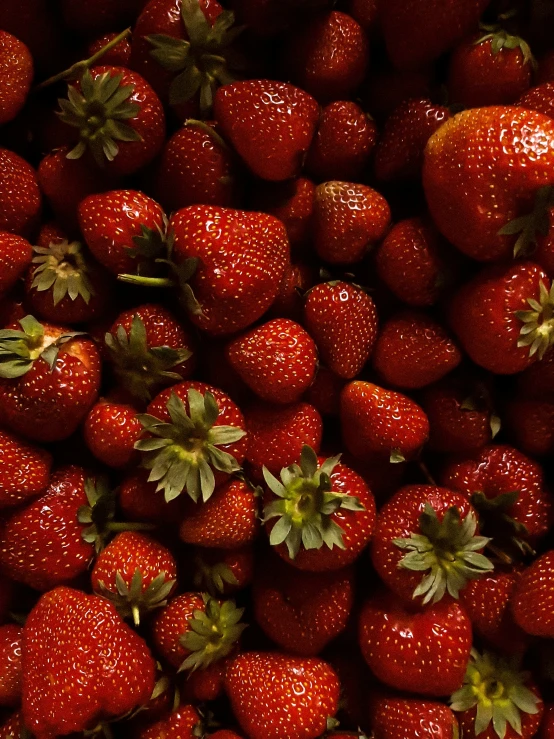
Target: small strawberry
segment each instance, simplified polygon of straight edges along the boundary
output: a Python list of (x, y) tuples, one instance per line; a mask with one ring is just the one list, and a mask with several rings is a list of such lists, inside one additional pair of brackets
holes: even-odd
[(41, 211), (42, 200), (37, 179), (37, 172), (21, 157), (14, 152), (4, 148), (0, 148), (0, 230), (28, 237), (37, 227)]
[(271, 403), (296, 403), (312, 382), (315, 375), (317, 363), (317, 351), (315, 343), (308, 333), (297, 323), (288, 319), (274, 319), (253, 329), (232, 341), (228, 346), (227, 353), (230, 364), (243, 380), (258, 396)]
[(330, 181), (317, 186), (315, 193), (312, 232), (314, 247), (317, 254), (322, 260), (332, 264), (351, 264), (361, 261), (374, 244), (385, 236), (389, 226), (391, 215), (389, 205), (383, 196), (375, 190), (363, 184), (335, 181)]
[(201, 717), (193, 705), (186, 704), (180, 705), (158, 721), (144, 728), (136, 735), (136, 739), (160, 739), (161, 736), (165, 739), (196, 739), (200, 736), (196, 728), (201, 727)]
[(23, 237), (4, 231), (0, 231), (0, 294), (7, 293), (17, 282), (24, 274), (31, 264), (33, 253), (32, 245)]
[(252, 204), (255, 209), (274, 216), (282, 222), (285, 228), (293, 251), (305, 245), (309, 237), (309, 231), (312, 217), (315, 186), (313, 182), (305, 176), (282, 182), (259, 182), (252, 194)]
[(0, 509), (6, 507), (19, 504), (42, 493), (48, 485), (52, 460), (51, 453), (33, 444), (29, 443), (9, 432), (0, 429)]
[(100, 383), (100, 360), (97, 349), (92, 341), (61, 327), (40, 323), (30, 315), (19, 321), (19, 327), (13, 327), (0, 331), (0, 422), (15, 432), (33, 440), (50, 441), (65, 439), (72, 434), (83, 419), (96, 398)]
[[(252, 739), (282, 739), (283, 735), (305, 739), (316, 739), (325, 730), (328, 718), (333, 716), (338, 708), (339, 682), (335, 673), (327, 663), (317, 658), (291, 657), (278, 653), (248, 652), (238, 656), (227, 669), (226, 688), (234, 714), (245, 733)], [(266, 689), (271, 684), (271, 690)]]
[(17, 707), (21, 701), (22, 681), (21, 648), (23, 627), (13, 624), (0, 625), (0, 707)]
[(518, 105), (527, 109), (536, 111), (544, 114), (554, 119), (554, 82), (546, 82), (531, 88), (522, 94), (517, 101)]
[(550, 638), (554, 635), (554, 620), (551, 607), (553, 580), (554, 551), (550, 550), (540, 556), (527, 568), (523, 571), (516, 584), (512, 593), (511, 600), (512, 613), (517, 624), (526, 632), (533, 635)]
[(456, 718), (450, 709), (442, 703), (416, 698), (406, 698), (391, 694), (377, 693), (370, 698), (369, 718), (370, 724), (375, 736), (381, 739), (420, 739), (422, 729), (430, 738), (434, 733), (434, 739), (455, 739), (458, 735), (458, 727)]
[(377, 315), (375, 306), (370, 296), (359, 287), (342, 281), (335, 281), (317, 284), (307, 293), (304, 308), (304, 324), (317, 345), (321, 359), (329, 369), (341, 378), (350, 379), (359, 374), (371, 353), (377, 334)]
[(290, 84), (268, 80), (247, 80), (222, 86), (216, 93), (214, 104), (214, 115), (224, 136), (228, 139), (252, 172), (262, 179), (273, 181), (283, 181), (298, 175), (315, 132), (319, 112), (317, 102), (306, 92)]
[(110, 48), (102, 53), (102, 62), (107, 65), (121, 67), (130, 67), (131, 46), (128, 37), (121, 38), (121, 34), (117, 34), (114, 32), (110, 32), (98, 36), (88, 43), (86, 54), (88, 59), (110, 45)]
[(121, 716), (147, 702), (154, 688), (155, 664), (144, 640), (123, 623), (112, 604), (100, 597), (62, 586), (43, 595), (31, 612), (24, 626), (22, 656), (23, 678), (23, 716), (25, 724), (36, 736), (47, 737), (94, 728), (99, 721)]
[(0, 95), (0, 125), (14, 119), (24, 106), (33, 79), (34, 71), (33, 58), (29, 49), (23, 42), (3, 29), (0, 33), (0, 77), (2, 81), (2, 91)]
[(429, 426), (427, 418), (420, 406), (403, 394), (388, 390), (366, 381), (355, 381), (347, 384), (341, 394), (340, 407), (342, 436), (347, 449), (356, 457), (363, 460), (370, 456), (377, 455), (388, 458), (394, 463), (414, 458), (427, 440), (429, 433)]
[(84, 422), (83, 431), (85, 443), (96, 459), (113, 468), (127, 467), (130, 463), (137, 461), (138, 455), (134, 447), (142, 433), (143, 427), (138, 418), (138, 413), (132, 406), (101, 398), (93, 405)]
[(470, 620), (460, 604), (447, 599), (421, 610), (406, 605), (389, 591), (371, 597), (362, 608), (359, 624), (359, 644), (363, 655), (375, 676), (387, 685), (396, 689), (434, 697), (448, 695), (461, 687), (470, 655), (472, 634)]

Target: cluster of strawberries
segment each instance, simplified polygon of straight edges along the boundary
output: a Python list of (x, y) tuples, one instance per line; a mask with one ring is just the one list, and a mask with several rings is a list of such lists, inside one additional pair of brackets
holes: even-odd
[(0, 10), (0, 739), (107, 736), (134, 739), (483, 739), (554, 739), (554, 498), (548, 484), (554, 441), (554, 20), (551, 2), (535, 0), (1, 0)]

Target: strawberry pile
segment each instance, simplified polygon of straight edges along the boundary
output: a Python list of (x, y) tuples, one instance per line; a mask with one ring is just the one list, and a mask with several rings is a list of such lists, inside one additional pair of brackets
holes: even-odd
[(3, 0), (0, 4), (0, 739), (75, 737), (168, 739), (554, 739), (554, 73), (554, 6), (547, 0)]

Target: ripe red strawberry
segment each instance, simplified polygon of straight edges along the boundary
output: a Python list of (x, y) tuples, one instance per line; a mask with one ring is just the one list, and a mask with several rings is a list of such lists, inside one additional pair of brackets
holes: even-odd
[(516, 397), (507, 404), (505, 415), (506, 424), (517, 446), (527, 454), (540, 457), (551, 454), (554, 450), (554, 400), (551, 396), (547, 396), (542, 399)]
[(507, 105), (513, 103), (530, 87), (534, 61), (528, 44), (521, 38), (508, 32), (499, 25), (483, 25), (481, 32), (473, 35), (458, 45), (450, 58), (448, 74), (448, 85), (449, 100), (453, 103), (462, 105), (467, 108), (496, 105)]
[(282, 222), (286, 230), (292, 249), (304, 246), (309, 237), (309, 231), (313, 209), (315, 186), (311, 180), (305, 177), (299, 177), (294, 179), (282, 182), (259, 182), (252, 194), (252, 204), (255, 209), (274, 216)]
[(31, 316), (27, 316), (19, 321), (19, 327), (13, 326), (0, 332), (0, 422), (16, 433), (38, 441), (51, 441), (65, 439), (77, 428), (96, 398), (100, 383), (100, 360), (97, 349), (91, 340), (67, 331), (63, 328), (46, 324), (41, 324)]
[(360, 288), (342, 281), (316, 284), (307, 294), (304, 307), (304, 324), (317, 345), (321, 359), (329, 369), (341, 378), (350, 379), (359, 374), (371, 353), (377, 334), (377, 315), (375, 306), (370, 296)]
[(546, 703), (544, 707), (545, 708), (543, 718), (538, 736), (541, 739), (554, 739), (554, 704), (550, 703)]
[(375, 150), (375, 174), (378, 179), (384, 181), (394, 181), (415, 180), (420, 178), (423, 161), (423, 152), (430, 137), (451, 115), (446, 107), (435, 104), (427, 98), (415, 98), (402, 103), (388, 117)]
[(373, 245), (384, 237), (389, 226), (391, 214), (388, 204), (384, 197), (372, 188), (362, 184), (334, 181), (330, 181), (317, 186), (315, 193), (312, 232), (315, 251), (321, 259), (332, 264), (351, 264), (361, 261)]
[[(226, 689), (235, 716), (244, 732), (252, 739), (282, 739), (283, 735), (305, 739), (315, 739), (325, 730), (328, 718), (334, 715), (338, 707), (339, 683), (337, 676), (327, 663), (317, 658), (291, 657), (278, 653), (248, 652), (240, 655), (231, 663), (226, 676)], [(271, 684), (271, 691), (266, 689)]]
[(363, 655), (375, 676), (387, 685), (396, 689), (434, 697), (448, 695), (461, 687), (470, 655), (472, 633), (470, 620), (461, 605), (455, 601), (447, 599), (421, 610), (406, 605), (389, 591), (372, 596), (362, 608), (359, 624), (359, 645)]
[(346, 99), (352, 96), (365, 77), (369, 62), (369, 44), (365, 31), (351, 16), (339, 11), (316, 15), (305, 25), (289, 37), (284, 54), (284, 64), (292, 80), (322, 103)]
[(354, 578), (351, 568), (344, 568), (334, 572), (314, 573), (305, 573), (290, 567), (277, 559), (266, 560), (259, 568), (258, 575), (254, 580), (252, 595), (255, 620), (264, 631), (284, 652), (310, 657), (318, 655), (328, 643), (345, 629), (353, 606), (354, 594)]
[(533, 362), (541, 359), (554, 341), (554, 336), (550, 324), (550, 317), (554, 300), (550, 295), (551, 281), (543, 270), (535, 263), (519, 261), (485, 268), (461, 287), (454, 295), (449, 306), (449, 321), (463, 348), (475, 363), (496, 374), (513, 374), (522, 371)]
[(451, 698), (451, 707), (457, 716), (462, 736), (471, 739), (478, 737), (482, 739), (497, 739), (502, 736), (508, 739), (529, 739), (535, 736), (541, 720), (544, 707), (538, 688), (528, 674), (517, 671), (512, 663), (492, 653), (486, 652), (481, 655), (473, 649), (463, 685)]
[[(515, 246), (520, 250), (514, 235), (522, 229), (513, 221), (533, 212), (533, 200), (540, 188), (554, 183), (554, 121), (541, 113), (508, 106), (491, 106), (463, 111), (449, 120), (430, 138), (426, 148), (423, 172), (423, 183), (428, 206), (435, 223), (447, 239), (465, 254), (477, 260), (489, 261), (511, 256)], [(460, 177), (460, 170), (465, 172), (464, 178)]]
[(299, 459), (303, 445), (309, 445), (317, 454), (320, 448), (323, 426), (320, 414), (312, 405), (302, 402), (284, 406), (272, 406), (258, 401), (245, 410), (246, 427), (248, 432), (246, 458), (248, 465), (248, 474), (257, 482), (263, 481), (262, 468), (266, 467), (271, 473), (276, 474)]
[(3, 29), (0, 33), (0, 77), (2, 81), (2, 91), (0, 95), (0, 125), (13, 120), (24, 106), (30, 88), (34, 73), (33, 57), (25, 43)]
[(246, 435), (244, 419), (239, 409), (224, 392), (205, 383), (188, 381), (177, 384), (159, 393), (148, 406), (147, 413), (138, 417), (147, 432), (147, 437), (138, 441), (135, 447), (143, 453), (142, 466), (151, 470), (148, 481), (157, 481), (157, 491), (164, 491), (166, 501), (170, 501), (185, 491), (196, 502), (201, 498), (204, 503), (212, 494), (216, 486), (228, 479), (228, 475), (239, 470), (246, 451)]
[(322, 110), (319, 121), (318, 128), (307, 156), (306, 167), (313, 176), (322, 181), (329, 180), (356, 181), (365, 170), (377, 139), (377, 127), (370, 115), (366, 113), (353, 101), (346, 100), (331, 103)]
[(91, 574), (92, 591), (111, 601), (123, 618), (132, 618), (137, 627), (140, 622), (140, 618), (152, 610), (165, 606), (168, 598), (175, 588), (177, 577), (177, 564), (172, 554), (167, 548), (151, 537), (137, 531), (122, 531), (98, 555)]
[(0, 294), (8, 292), (24, 274), (31, 263), (33, 255), (32, 245), (25, 238), (5, 231), (0, 231)]
[(419, 405), (403, 394), (388, 390), (366, 381), (355, 381), (347, 384), (341, 394), (341, 430), (344, 443), (349, 452), (361, 460), (377, 455), (398, 462), (414, 458), (428, 438), (429, 428), (427, 417)]
[(488, 4), (488, 0), (432, 0), (424, 5), (415, 0), (388, 0), (380, 10), (380, 18), (388, 55), (395, 66), (401, 71), (419, 69), (433, 61), (453, 46), (477, 25), (482, 12)]
[(180, 522), (188, 511), (190, 506), (189, 501), (183, 496), (167, 502), (162, 494), (158, 491), (156, 482), (148, 482), (148, 471), (139, 467), (126, 475), (122, 481), (119, 490), (119, 504), (125, 520), (141, 522), (162, 524), (167, 527)]
[(554, 82), (545, 82), (531, 88), (522, 94), (516, 102), (519, 106), (542, 113), (554, 119)]
[(251, 542), (256, 538), (259, 529), (258, 506), (252, 487), (246, 482), (240, 479), (232, 479), (217, 488), (208, 501), (191, 509), (180, 524), (179, 533), (181, 539), (189, 544), (226, 549), (240, 547)]
[(179, 706), (158, 721), (144, 728), (136, 735), (136, 739), (160, 739), (161, 736), (165, 739), (195, 739), (199, 736), (197, 729), (201, 724), (201, 719), (195, 707), (188, 704)]
[(460, 350), (441, 324), (424, 312), (406, 310), (394, 314), (382, 326), (372, 354), (372, 364), (386, 384), (405, 389), (422, 388), (442, 378), (458, 366), (462, 359)]
[(299, 174), (305, 154), (308, 150), (315, 132), (319, 111), (317, 103), (308, 93), (287, 83), (265, 80), (247, 80), (222, 86), (216, 93), (214, 104), (214, 115), (224, 135), (231, 143), (253, 173), (264, 180), (279, 181), (286, 180)]
[[(121, 67), (130, 67), (131, 46), (128, 37), (123, 37), (113, 46), (102, 54), (102, 62), (107, 65)], [(112, 44), (115, 40), (120, 38), (120, 34), (114, 32), (111, 32), (98, 36), (88, 43), (86, 54), (87, 58), (91, 57), (95, 54), (104, 49), (108, 44)]]
[(105, 341), (116, 379), (122, 390), (140, 401), (148, 401), (165, 386), (184, 380), (192, 374), (196, 363), (193, 353), (194, 342), (192, 336), (170, 311), (162, 305), (152, 303), (140, 305), (122, 312), (113, 323), (110, 330), (105, 336)]
[(434, 735), (434, 739), (453, 739), (458, 736), (458, 727), (456, 719), (451, 710), (442, 703), (414, 698), (405, 698), (391, 694), (377, 693), (370, 698), (369, 711), (369, 721), (375, 736), (381, 739), (420, 739), (422, 730), (430, 736)]
[(163, 210), (159, 204), (142, 192), (133, 190), (113, 190), (96, 194), (87, 194), (80, 199), (78, 210), (79, 227), (91, 252), (99, 262), (116, 275), (123, 273), (148, 273), (148, 267), (154, 258), (167, 256), (164, 234), (165, 227)]
[(296, 403), (312, 382), (315, 375), (317, 363), (317, 351), (314, 341), (305, 330), (297, 323), (288, 319), (274, 319), (253, 329), (232, 341), (227, 348), (227, 356), (231, 365), (248, 386), (260, 397), (271, 403)]
[(181, 594), (171, 599), (155, 616), (152, 622), (152, 639), (158, 654), (173, 667), (193, 672), (198, 669), (204, 669), (228, 656), (232, 652), (246, 625), (240, 622), (244, 609), (237, 609), (233, 601), (219, 601), (204, 594), (191, 592)]
[(547, 351), (542, 360), (535, 363), (518, 375), (517, 380), (518, 397), (529, 398), (539, 399), (554, 393), (554, 351)]
[(125, 467), (139, 458), (134, 446), (143, 432), (143, 427), (137, 417), (138, 413), (132, 406), (102, 398), (100, 398), (93, 406), (86, 417), (83, 428), (84, 440), (89, 449), (97, 459), (108, 466), (116, 468)]
[(21, 235), (28, 237), (37, 227), (41, 211), (41, 197), (36, 170), (15, 152), (0, 147), (0, 230)]
[(68, 158), (78, 159), (88, 151), (98, 166), (103, 167), (110, 174), (119, 176), (132, 174), (148, 164), (159, 152), (163, 144), (165, 132), (165, 118), (163, 108), (158, 97), (148, 83), (138, 74), (126, 68), (100, 65), (85, 71), (78, 84), (69, 86), (68, 99), (60, 99), (60, 120), (77, 130), (71, 141), (77, 141)]
[(94, 728), (99, 721), (121, 716), (147, 702), (154, 688), (155, 664), (144, 640), (123, 623), (112, 605), (102, 598), (62, 586), (43, 595), (31, 612), (24, 626), (22, 656), (23, 678), (23, 716), (25, 724), (36, 736), (47, 737)]
[(47, 486), (49, 481), (52, 458), (49, 452), (35, 445), (31, 444), (4, 430), (0, 430), (0, 508), (16, 505), (43, 492)]
[(399, 489), (379, 511), (371, 547), (372, 562), (378, 574), (389, 589), (409, 603), (414, 599), (417, 605), (439, 602), (447, 593), (456, 599), (468, 581), (492, 570), (493, 565), (481, 552), (488, 542), (487, 538), (476, 535), (477, 514), (465, 496), (448, 489), (429, 485), (408, 485)]
[(161, 155), (154, 180), (154, 189), (157, 198), (167, 211), (171, 212), (190, 205), (199, 204), (232, 207), (239, 202), (240, 188), (240, 172), (232, 153), (216, 131), (214, 124), (190, 120), (167, 140)]
[(517, 624), (526, 632), (533, 635), (550, 638), (554, 635), (554, 620), (551, 607), (553, 580), (554, 551), (550, 550), (540, 556), (528, 567), (521, 574), (512, 592), (511, 601), (512, 613)]
[(0, 627), (0, 707), (17, 707), (21, 701), (22, 679), (21, 656), (22, 627), (15, 624), (5, 624)]
[(304, 445), (298, 464), (282, 469), (279, 480), (264, 467), (263, 473), (267, 488), (265, 498), (264, 519), (271, 544), (282, 558), (299, 569), (314, 572), (324, 572), (338, 569), (356, 560), (372, 536), (375, 520), (375, 503), (372, 493), (362, 477), (348, 467), (339, 463), (340, 455), (332, 458), (318, 458), (313, 449)]

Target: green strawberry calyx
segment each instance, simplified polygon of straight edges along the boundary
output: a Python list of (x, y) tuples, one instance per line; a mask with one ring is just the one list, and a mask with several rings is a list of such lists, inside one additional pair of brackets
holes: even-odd
[(115, 591), (107, 587), (102, 580), (98, 580), (99, 594), (113, 603), (122, 618), (132, 618), (135, 626), (139, 626), (141, 616), (157, 608), (167, 605), (167, 599), (175, 585), (175, 580), (167, 579), (167, 573), (162, 571), (144, 588), (143, 573), (137, 568), (128, 584), (118, 570), (115, 575), (116, 587)]
[(537, 189), (532, 212), (518, 217), (505, 224), (498, 232), (499, 235), (517, 235), (513, 252), (514, 257), (528, 256), (537, 245), (539, 236), (547, 236), (550, 225), (550, 210), (554, 205), (554, 186), (547, 185)]
[(343, 538), (344, 531), (333, 519), (333, 514), (341, 508), (352, 511), (366, 510), (357, 497), (347, 494), (332, 492), (332, 483), (330, 477), (341, 456), (328, 458), (320, 466), (315, 451), (307, 445), (303, 445), (299, 464), (294, 464), (281, 470), (280, 481), (264, 467), (263, 472), (264, 479), (269, 489), (278, 497), (264, 507), (264, 522), (278, 518), (270, 533), (270, 545), (277, 546), (285, 542), (291, 559), (295, 558), (302, 547), (307, 550), (320, 548), (324, 545), (331, 549), (335, 546), (345, 550)]
[(84, 335), (83, 332), (67, 332), (46, 330), (32, 315), (28, 315), (18, 321), (22, 330), (6, 329), (0, 330), (0, 377), (4, 378), (13, 379), (23, 376), (33, 367), (34, 362), (40, 358), (48, 364), (53, 371), (61, 346), (65, 343), (78, 336)]
[(67, 295), (73, 301), (80, 297), (87, 305), (95, 292), (88, 277), (88, 265), (81, 242), (64, 240), (50, 243), (48, 247), (34, 246), (35, 255), (32, 261), (36, 266), (33, 271), (33, 279), (31, 287), (39, 291), (52, 290), (52, 298), (55, 306)]
[(473, 648), (462, 687), (452, 695), (450, 708), (454, 711), (463, 712), (476, 707), (475, 736), (485, 732), (491, 723), (496, 734), (500, 739), (504, 739), (508, 724), (518, 735), (522, 735), (521, 713), (534, 714), (538, 713), (539, 697), (525, 685), (530, 675), (519, 671), (507, 661), (489, 652), (479, 653)]
[(133, 246), (125, 247), (126, 254), (137, 261), (136, 274), (130, 276), (153, 276), (157, 271), (157, 264), (166, 260), (172, 252), (175, 237), (173, 230), (168, 228), (168, 219), (164, 214), (162, 225), (157, 224), (153, 228), (140, 224), (140, 234), (132, 237)]
[(239, 582), (229, 566), (223, 562), (217, 562), (213, 564), (208, 564), (198, 553), (194, 559), (194, 576), (193, 581), (195, 586), (199, 589), (206, 590), (212, 597), (220, 597), (225, 591), (228, 586), (235, 587), (239, 585)]
[(500, 53), (503, 49), (512, 50), (519, 48), (523, 56), (523, 63), (532, 65), (533, 69), (536, 67), (536, 61), (531, 51), (529, 44), (521, 37), (510, 33), (504, 28), (497, 24), (481, 24), (480, 29), (486, 32), (478, 38), (473, 45), (478, 45), (490, 40), (491, 44), (491, 50), (495, 56)]
[(221, 12), (212, 27), (201, 8), (198, 0), (181, 0), (181, 17), (188, 36), (188, 41), (163, 34), (153, 34), (146, 37), (152, 47), (150, 54), (163, 68), (175, 74), (169, 89), (169, 102), (173, 105), (186, 102), (199, 92), (200, 108), (203, 115), (207, 114), (212, 107), (214, 94), (216, 87), (235, 81), (229, 72), (229, 68), (240, 68), (241, 64), (231, 46), (243, 29), (234, 25), (235, 21), (234, 12), (227, 10)]
[(132, 319), (131, 327), (128, 333), (123, 326), (119, 325), (114, 334), (110, 333), (105, 333), (105, 343), (114, 366), (114, 372), (121, 383), (133, 396), (148, 402), (152, 396), (152, 390), (181, 381), (183, 377), (177, 372), (170, 370), (190, 358), (192, 354), (190, 350), (184, 347), (180, 348), (173, 348), (166, 346), (150, 346), (147, 339), (146, 329), (140, 315), (135, 314)]
[(529, 532), (527, 526), (509, 513), (521, 494), (515, 490), (488, 498), (481, 490), (471, 495), (471, 502), (478, 514), (480, 529), (492, 535), (486, 548), (496, 555), (504, 564), (513, 564), (515, 560), (527, 556), (534, 556), (536, 552), (528, 541)]
[(237, 608), (233, 600), (220, 601), (208, 595), (204, 595), (205, 609), (195, 609), (188, 623), (189, 628), (186, 633), (180, 636), (180, 644), (190, 653), (179, 667), (179, 671), (202, 669), (227, 656), (231, 651), (247, 625), (240, 622), (244, 612), (244, 608)]
[(554, 281), (551, 282), (550, 291), (541, 279), (540, 283), (538, 300), (534, 298), (528, 298), (527, 302), (532, 310), (517, 310), (514, 315), (523, 323), (517, 345), (519, 347), (529, 347), (529, 356), (536, 356), (540, 361), (545, 354), (554, 344)]
[(78, 159), (89, 149), (97, 164), (102, 167), (107, 161), (112, 162), (119, 152), (119, 142), (135, 142), (143, 140), (140, 134), (131, 126), (125, 122), (136, 117), (140, 111), (140, 104), (128, 102), (134, 92), (134, 85), (121, 85), (122, 74), (111, 76), (109, 70), (93, 78), (88, 68), (80, 78), (80, 91), (74, 86), (68, 85), (68, 99), (62, 99), (58, 101), (61, 109), (58, 113), (59, 118), (65, 123), (79, 129), (79, 142), (66, 156), (70, 159)]
[(165, 422), (149, 414), (140, 414), (138, 418), (149, 436), (136, 442), (134, 447), (143, 453), (142, 466), (151, 471), (147, 480), (158, 482), (157, 491), (163, 490), (166, 501), (172, 500), (185, 491), (195, 502), (208, 500), (215, 489), (214, 469), (229, 474), (239, 471), (240, 467), (233, 455), (218, 447), (234, 443), (243, 438), (247, 431), (233, 426), (215, 425), (219, 414), (217, 402), (211, 392), (207, 391), (203, 395), (196, 389), (190, 388), (187, 395), (189, 408), (188, 414), (184, 403), (178, 395), (172, 392), (166, 406), (172, 422)]
[(427, 502), (419, 519), (420, 533), (412, 533), (409, 538), (394, 538), (393, 542), (396, 546), (408, 552), (400, 561), (398, 566), (413, 571), (427, 572), (412, 594), (414, 598), (422, 596), (424, 604), (439, 602), (447, 591), (454, 598), (459, 598), (459, 592), (469, 580), (477, 578), (493, 570), (493, 563), (484, 555), (479, 553), (490, 540), (486, 537), (475, 535), (478, 519), (472, 510), (462, 521), (459, 511), (456, 507), (449, 508), (440, 522), (433, 507)]

